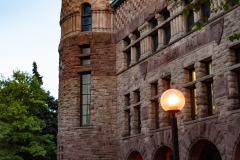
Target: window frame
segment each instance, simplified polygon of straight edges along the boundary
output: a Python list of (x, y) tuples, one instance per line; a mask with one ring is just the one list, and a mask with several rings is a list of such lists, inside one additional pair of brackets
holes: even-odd
[[(208, 115), (210, 116), (216, 114), (216, 108), (214, 96), (214, 90), (213, 81), (208, 82), (206, 83), (207, 91), (207, 96), (208, 104), (207, 102), (208, 106)], [(213, 113), (213, 110), (215, 106), (215, 113)]]
[[(80, 126), (90, 126), (91, 124), (91, 73), (89, 72), (84, 72), (86, 73), (81, 73), (80, 76), (80, 85), (81, 83), (80, 90)], [(83, 85), (90, 85), (90, 93), (88, 94), (83, 94)], [(90, 75), (90, 83), (84, 84), (83, 83), (83, 75)], [(83, 107), (84, 105), (88, 105), (89, 109), (88, 107), (89, 111), (89, 114), (83, 114)], [(83, 95), (87, 95), (88, 98), (88, 95), (90, 99), (86, 101), (89, 101), (89, 103), (85, 104), (83, 104)], [(89, 117), (89, 123), (87, 124), (83, 124), (83, 118), (84, 116)]]
[(190, 90), (190, 94), (191, 106), (191, 116), (192, 120), (198, 119), (197, 118), (197, 112), (196, 114), (197, 110), (197, 107), (198, 109), (196, 102), (197, 98), (196, 100), (197, 93), (196, 92), (196, 87), (191, 88), (188, 90)]
[[(88, 3), (84, 3), (82, 7), (82, 30), (83, 32), (92, 31), (92, 12), (91, 5)], [(91, 19), (90, 24), (84, 24), (84, 18), (90, 18)], [(91, 9), (89, 14), (85, 14), (84, 11), (87, 7), (91, 7), (89, 8)], [(84, 27), (85, 26), (90, 26), (89, 30), (85, 30)]]

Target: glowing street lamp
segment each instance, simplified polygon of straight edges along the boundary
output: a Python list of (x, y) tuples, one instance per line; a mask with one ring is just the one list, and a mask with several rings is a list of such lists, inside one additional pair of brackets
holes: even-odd
[(175, 160), (179, 160), (179, 154), (178, 139), (178, 135), (177, 120), (175, 116), (175, 113), (178, 112), (184, 107), (185, 103), (185, 98), (183, 94), (179, 90), (175, 89), (170, 89), (166, 91), (161, 95), (160, 102), (162, 107), (165, 111), (170, 112), (172, 116), (171, 117), (171, 121), (172, 137), (173, 155), (173, 159)]

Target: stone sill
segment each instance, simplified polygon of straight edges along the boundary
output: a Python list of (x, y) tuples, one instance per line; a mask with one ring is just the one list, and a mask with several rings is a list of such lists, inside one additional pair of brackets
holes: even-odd
[(152, 97), (148, 100), (153, 101), (158, 101), (158, 100), (160, 96), (158, 95), (156, 95)]
[(230, 67), (229, 68), (230, 71), (239, 71), (240, 69), (240, 63), (236, 64)]
[(216, 114), (214, 115), (209, 116), (202, 118), (197, 118), (197, 119), (186, 122), (184, 122), (178, 126), (179, 128), (180, 129), (185, 127), (185, 125), (195, 124), (199, 122), (210, 120), (218, 118), (218, 115)]
[(129, 108), (134, 108), (140, 106), (141, 104), (141, 102), (136, 102), (138, 103), (135, 103), (131, 105), (124, 107), (124, 111), (131, 109)]
[(164, 127), (152, 130), (149, 130), (149, 133), (153, 133), (166, 130), (171, 129), (171, 126), (167, 126), (165, 127)]
[(208, 82), (212, 80), (213, 80), (213, 74), (209, 74), (211, 75), (207, 75), (194, 81), (189, 82), (181, 86), (184, 88), (195, 88), (195, 84), (198, 82)]
[(139, 134), (132, 135), (120, 138), (123, 140), (125, 140), (135, 137), (139, 137), (145, 135), (143, 133), (139, 133)]
[(75, 127), (75, 129), (93, 129), (93, 126), (81, 126), (79, 127)]
[(87, 54), (81, 54), (77, 56), (77, 57), (81, 59), (81, 58), (90, 57), (91, 55), (91, 53)]

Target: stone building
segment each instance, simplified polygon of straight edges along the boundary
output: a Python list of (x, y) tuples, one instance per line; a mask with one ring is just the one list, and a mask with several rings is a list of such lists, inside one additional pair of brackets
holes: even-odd
[[(172, 156), (170, 117), (159, 104), (159, 98), (164, 91), (171, 88), (180, 89), (186, 98), (186, 104), (182, 111), (177, 112), (180, 160), (240, 160), (240, 93), (240, 41), (231, 42), (228, 37), (234, 33), (240, 33), (240, 5), (232, 5), (228, 12), (222, 11), (214, 12), (221, 0), (213, 0), (213, 4), (210, 8), (202, 4), (200, 13), (190, 12), (187, 20), (182, 17), (183, 10), (188, 1), (142, 0), (62, 0), (62, 5), (60, 21), (61, 29), (61, 38), (59, 46), (59, 91), (58, 142), (58, 160), (170, 160)], [(209, 16), (209, 21), (205, 23), (202, 30), (191, 28), (191, 24), (205, 18)]]

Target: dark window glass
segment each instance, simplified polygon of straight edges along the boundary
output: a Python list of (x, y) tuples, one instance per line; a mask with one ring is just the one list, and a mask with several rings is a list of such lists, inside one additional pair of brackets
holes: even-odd
[(84, 26), (92, 24), (91, 23), (91, 17), (84, 17), (83, 20), (83, 24)]
[(236, 48), (238, 49), (235, 49), (236, 63), (240, 63), (240, 48)]
[(91, 6), (89, 4), (85, 4), (83, 7), (82, 20), (82, 30), (85, 31), (91, 31), (91, 26), (92, 22), (91, 15)]
[(208, 104), (208, 111), (209, 115), (212, 115), (216, 113), (215, 102), (213, 88), (213, 82), (209, 82), (205, 85), (207, 85), (207, 90)]
[(130, 94), (128, 94), (124, 96), (125, 98), (125, 105), (128, 106), (130, 105)]
[(203, 19), (211, 17), (210, 16), (210, 7), (209, 7), (204, 3), (202, 4), (201, 5), (201, 14), (202, 18), (204, 21), (205, 23), (205, 20)]
[(206, 67), (206, 75), (213, 74), (213, 72), (212, 61), (207, 62), (205, 63)]
[(151, 23), (153, 28), (157, 26), (158, 25), (158, 21), (154, 18), (152, 18), (149, 22)]
[(90, 59), (83, 59), (81, 60), (82, 64), (83, 65), (89, 65), (90, 63)]
[(85, 46), (87, 47), (81, 47), (82, 53), (83, 54), (90, 54), (90, 46)]
[(137, 120), (138, 124), (137, 126), (138, 132), (139, 133), (141, 133), (141, 114), (140, 107), (136, 107), (135, 109), (136, 109), (137, 114), (137, 118), (138, 122)]
[(168, 26), (164, 28), (165, 40), (165, 44), (166, 46), (169, 42), (171, 37), (171, 29), (169, 24)]
[(152, 92), (153, 96), (158, 95), (158, 82), (155, 82), (151, 84)]
[(136, 55), (137, 53), (136, 58), (138, 59), (136, 59), (138, 62), (141, 56), (141, 52), (140, 45), (139, 45), (137, 46), (136, 47)]
[(237, 76), (238, 88), (238, 97), (239, 103), (238, 108), (240, 108), (240, 71), (237, 72)]
[(193, 11), (190, 11), (186, 21), (186, 28), (187, 32), (191, 31), (192, 30), (191, 26), (194, 22), (194, 16)]
[(86, 6), (84, 9), (84, 12), (82, 13), (87, 14), (91, 14), (91, 7), (90, 6)]
[(132, 33), (135, 34), (137, 39), (140, 37), (140, 32), (137, 30), (136, 30)]
[(136, 102), (140, 102), (140, 91), (138, 90), (136, 91), (134, 91)]
[(130, 117), (131, 119), (130, 114), (130, 108), (129, 110), (125, 110), (126, 114), (127, 112), (127, 117), (128, 131), (128, 136), (132, 135), (131, 134), (131, 130), (130, 121), (131, 123)]
[(165, 20), (169, 18), (170, 17), (170, 13), (167, 9), (166, 7), (164, 10), (159, 13), (163, 15)]
[(81, 77), (81, 126), (91, 125), (90, 124), (90, 107), (91, 91), (90, 93), (91, 87), (91, 74), (82, 74)]
[(191, 104), (191, 116), (193, 120), (197, 118), (197, 111), (196, 96), (196, 88), (191, 88), (193, 89), (190, 89)]
[(124, 38), (124, 40), (127, 46), (130, 45), (131, 41), (129, 37), (125, 37), (127, 38)]
[(158, 34), (156, 34), (152, 36), (153, 38), (153, 47), (154, 51), (156, 51), (158, 47)]
[(83, 26), (83, 31), (90, 31), (91, 29), (91, 25), (85, 25), (87, 26)]
[(159, 102), (157, 101), (153, 102), (155, 103), (155, 111), (156, 115), (155, 113), (156, 125), (156, 129), (160, 128), (159, 127)]
[(126, 53), (127, 57), (127, 66), (130, 66), (131, 60), (131, 52), (128, 52)]

